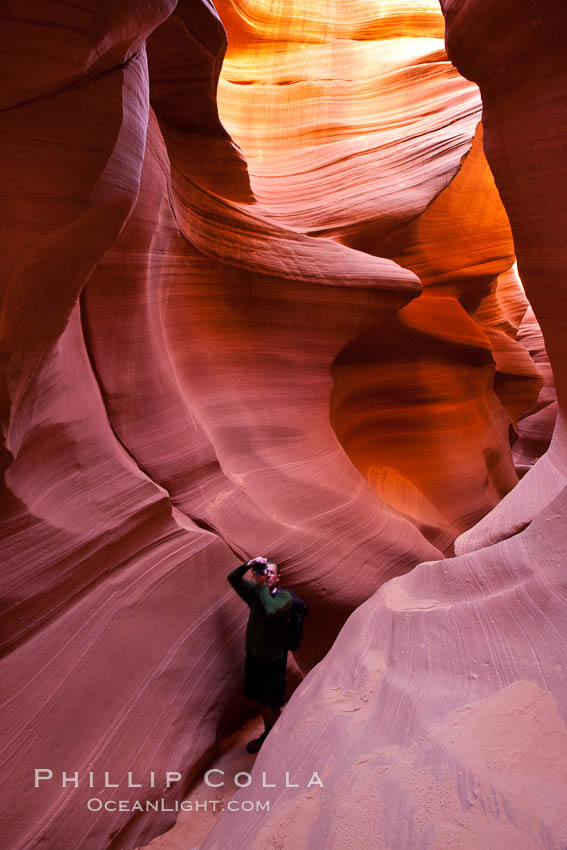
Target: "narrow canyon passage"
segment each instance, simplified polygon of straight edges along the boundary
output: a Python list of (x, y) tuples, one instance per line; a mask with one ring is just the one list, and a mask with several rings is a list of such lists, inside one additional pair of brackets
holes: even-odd
[[(566, 12), (560, 0), (348, 0), (166, 0), (71, 4), (28, 1), (2, 10), (2, 50), (8, 70), (2, 90), (3, 234), (2, 250), (2, 557), (5, 805), (7, 843), (16, 850), (255, 847), (408, 848), (562, 848), (567, 844), (565, 634), (565, 382)], [(280, 564), (283, 582), (310, 605), (304, 637), (289, 670), (291, 698), (253, 765), (242, 736), (257, 730), (242, 689), (246, 609), (226, 583), (228, 571), (261, 552)], [(183, 812), (180, 801), (206, 799), (205, 771), (251, 772), (251, 786), (213, 793), (226, 804), (233, 792), (236, 810)]]

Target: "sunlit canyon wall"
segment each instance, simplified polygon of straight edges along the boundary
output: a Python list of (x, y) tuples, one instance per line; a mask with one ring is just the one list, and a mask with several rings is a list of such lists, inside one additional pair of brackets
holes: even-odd
[[(565, 787), (564, 588), (564, 446), (560, 420), (545, 458), (555, 416), (554, 377), (562, 410), (565, 307), (563, 278), (565, 91), (563, 10), (559, 4), (446, 2), (450, 56), (470, 83), (446, 60), (442, 15), (436, 2), (218, 2), (216, 12), (206, 0), (70, 4), (29, 2), (4, 6), (2, 114), (3, 220), (2, 243), (3, 599), (3, 754), (9, 847), (136, 848), (172, 825), (173, 814), (88, 813), (85, 801), (101, 794), (105, 771), (124, 784), (129, 770), (142, 785), (135, 797), (179, 799), (213, 756), (217, 732), (237, 722), (247, 708), (239, 699), (245, 610), (229, 592), (224, 576), (240, 559), (267, 551), (312, 609), (298, 662), (306, 673), (326, 653), (349, 614), (354, 613), (325, 659), (301, 686), (260, 755), (258, 768), (296, 770), (309, 754), (325, 780), (325, 792), (276, 789), (272, 814), (221, 817), (210, 846), (270, 846), (282, 832), (289, 846), (476, 847), (490, 829), (505, 847), (561, 847)], [(33, 768), (52, 769), (55, 780), (33, 788)], [(80, 772), (79, 788), (61, 788), (61, 771)], [(184, 781), (164, 790), (164, 771), (183, 770)]]

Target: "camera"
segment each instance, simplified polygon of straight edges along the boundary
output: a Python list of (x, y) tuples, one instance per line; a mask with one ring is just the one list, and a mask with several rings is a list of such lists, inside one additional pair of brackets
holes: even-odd
[(258, 575), (264, 575), (266, 571), (266, 564), (262, 563), (254, 563), (252, 566), (253, 573), (254, 573)]

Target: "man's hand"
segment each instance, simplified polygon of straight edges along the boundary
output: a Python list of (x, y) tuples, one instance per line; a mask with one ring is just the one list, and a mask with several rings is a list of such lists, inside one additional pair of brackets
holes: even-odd
[[(248, 561), (248, 563), (252, 569), (255, 564), (261, 564), (265, 566), (269, 560), (263, 556), (258, 556)], [(256, 573), (253, 569), (252, 572), (252, 577), (256, 584), (260, 586), (266, 584), (266, 579), (265, 575)]]
[(268, 560), (266, 557), (260, 556), (258, 556), (248, 561), (247, 563), (251, 566), (256, 563), (260, 563), (267, 564)]

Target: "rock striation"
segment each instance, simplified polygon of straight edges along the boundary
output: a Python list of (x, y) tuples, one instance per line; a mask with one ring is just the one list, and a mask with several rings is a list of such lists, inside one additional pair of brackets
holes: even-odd
[[(559, 624), (562, 486), (561, 418), (546, 457), (532, 466), (546, 439), (529, 436), (528, 422), (553, 406), (552, 383), (539, 333), (514, 270), (514, 258), (544, 335), (561, 403), (561, 304), (546, 306), (561, 274), (556, 186), (564, 179), (558, 145), (562, 98), (554, 29), (545, 23), (528, 55), (540, 78), (553, 80), (548, 105), (531, 79), (493, 83), (460, 46), (460, 28), (484, 19), (473, 3), (445, 3), (451, 56), (484, 90), (458, 75), (443, 51), (443, 22), (436, 1), (353, 3), (348, 21), (334, 2), (290, 2), (284, 11), (260, 0), (196, 0), (48, 5), (32, 1), (5, 5), (0, 32), (5, 63), (1, 141), (6, 226), (2, 235), (1, 347), (3, 632), (3, 761), (8, 771), (6, 841), (16, 850), (34, 846), (134, 850), (174, 822), (174, 808), (150, 814), (88, 811), (88, 799), (105, 797), (105, 771), (129, 799), (179, 801), (213, 756), (219, 731), (235, 725), (247, 710), (239, 699), (244, 611), (224, 579), (236, 562), (263, 551), (281, 563), (286, 581), (310, 603), (309, 627), (297, 661), (305, 673), (321, 660), (354, 610), (331, 653), (300, 688), (258, 764), (301, 763), (306, 733), (328, 790), (313, 796), (282, 790), (271, 816), (222, 819), (210, 841), (266, 846), (285, 824), (295, 824), (294, 847), (325, 840), (399, 840), (399, 823), (440, 847), (465, 800), (477, 799), (465, 829), (477, 830), (477, 811), (512, 811), (502, 836), (560, 835), (554, 798), (532, 798), (532, 809), (510, 801), (507, 780), (491, 796), (483, 756), (493, 744), (488, 738), (469, 763), (470, 741), (503, 706), (523, 716), (516, 729), (531, 754), (533, 724), (561, 739), (558, 658), (543, 654)], [(367, 834), (341, 815), (377, 775), (382, 801), (400, 800)], [(408, 764), (423, 771), (423, 800), (443, 775), (447, 815), (435, 833), (413, 801)], [(507, 134), (525, 92), (535, 155), (530, 161)], [(523, 223), (525, 191), (507, 158), (542, 188), (528, 224)], [(559, 744), (556, 760), (525, 769), (558, 788), (563, 771)], [(539, 636), (516, 646), (517, 606)], [(473, 712), (450, 745), (447, 734), (464, 705)], [(520, 432), (518, 466), (525, 477), (517, 484), (509, 429)], [(526, 38), (506, 33), (508, 55), (516, 57)], [(167, 788), (165, 770), (179, 770), (183, 779)], [(501, 732), (502, 765), (514, 739)], [(34, 788), (35, 768), (54, 774)], [(466, 625), (487, 618), (482, 634)], [(141, 788), (127, 790), (128, 771)]]
[[(456, 540), (457, 557), (421, 564), (408, 575), (391, 580), (351, 616), (325, 660), (307, 677), (259, 756), (254, 775), (277, 770), (284, 762), (291, 773), (322, 765), (325, 788), (278, 789), (271, 792), (271, 812), (230, 818), (232, 840), (260, 848), (293, 835), (296, 846), (474, 848), (482, 845), (527, 848), (562, 848), (567, 836), (565, 815), (567, 690), (565, 683), (565, 565), (567, 561), (564, 404), (563, 391), (565, 354), (564, 287), (560, 280), (564, 263), (562, 187), (567, 179), (562, 147), (565, 130), (565, 7), (559, 3), (490, 3), (479, 0), (443, 0), (449, 54), (464, 75), (479, 82), (483, 100), (484, 147), (511, 222), (519, 272), (534, 311), (518, 317), (512, 303), (504, 312), (516, 327), (543, 367), (546, 394), (551, 381), (541, 346), (528, 341), (534, 313), (541, 326), (558, 393), (558, 417), (550, 448), (513, 489), (483, 520)], [(229, 825), (224, 815), (204, 847), (220, 847)], [(496, 295), (503, 294), (510, 280), (500, 275)], [(509, 368), (507, 394), (520, 375)]]

